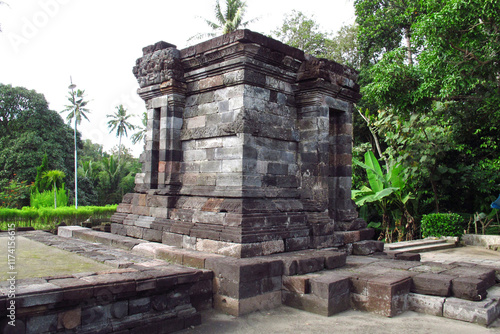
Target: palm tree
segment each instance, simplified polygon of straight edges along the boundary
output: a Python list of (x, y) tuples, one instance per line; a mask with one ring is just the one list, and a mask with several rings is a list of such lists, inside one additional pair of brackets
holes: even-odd
[(81, 123), (82, 115), (88, 122), (89, 120), (85, 113), (90, 113), (86, 106), (89, 102), (84, 100), (85, 96), (85, 91), (79, 89), (75, 92), (74, 88), (77, 86), (72, 83), (69, 87), (70, 90), (68, 99), (70, 104), (65, 106), (65, 109), (61, 112), (69, 112), (66, 118), (69, 124), (74, 119), (74, 153), (75, 161), (74, 165), (75, 173), (74, 171), (75, 183), (75, 204), (76, 210), (78, 207), (78, 202), (77, 169), (77, 142), (76, 137), (77, 129), (77, 125)]
[(217, 33), (228, 34), (242, 27), (246, 27), (250, 23), (257, 19), (253, 19), (245, 22), (242, 21), (245, 13), (246, 6), (247, 6), (245, 1), (237, 0), (225, 0), (225, 10), (223, 11), (218, 0), (216, 0), (215, 11), (215, 22), (204, 18), (205, 22), (215, 31), (211, 33), (198, 34), (190, 38), (190, 40), (194, 39), (198, 39), (206, 37), (215, 37)]
[(57, 183), (62, 181), (65, 177), (65, 173), (59, 170), (50, 170), (48, 171), (47, 171), (42, 174), (42, 178), (46, 180), (47, 183), (53, 183), (54, 199), (54, 207), (57, 208)]
[(116, 134), (119, 138), (119, 147), (118, 160), (120, 160), (121, 148), (121, 141), (122, 135), (127, 136), (127, 130), (131, 130), (135, 129), (135, 126), (128, 122), (128, 119), (134, 115), (131, 114), (127, 115), (127, 111), (122, 104), (116, 107), (117, 111), (112, 115), (107, 114), (107, 117), (112, 119), (108, 121), (108, 128), (110, 128), (110, 133), (116, 129)]
[(138, 142), (143, 141), (146, 135), (147, 129), (147, 120), (148, 122), (147, 112), (144, 112), (143, 115), (142, 120), (141, 118), (142, 126), (140, 127), (136, 127), (140, 130), (131, 136), (131, 140), (133, 144), (137, 144)]

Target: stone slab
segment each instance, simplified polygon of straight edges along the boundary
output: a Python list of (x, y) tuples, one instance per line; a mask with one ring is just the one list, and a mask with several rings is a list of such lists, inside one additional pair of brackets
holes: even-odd
[(451, 282), (457, 277), (453, 276), (444, 274), (423, 273), (418, 275), (413, 276), (412, 283), (411, 291), (415, 293), (426, 295), (441, 296), (446, 297), (450, 296), (451, 292)]
[(450, 297), (445, 300), (443, 311), (443, 316), (447, 318), (475, 323), (485, 326), (487, 326), (500, 316), (500, 300), (488, 298), (482, 301), (476, 302)]
[(432, 296), (413, 293), (408, 293), (408, 309), (415, 312), (428, 314), (436, 316), (443, 316), (443, 306), (446, 300), (445, 297)]

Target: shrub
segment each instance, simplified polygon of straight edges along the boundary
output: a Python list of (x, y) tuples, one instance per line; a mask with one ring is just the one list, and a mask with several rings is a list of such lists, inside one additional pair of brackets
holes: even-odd
[[(45, 207), (50, 208), (54, 208), (54, 190), (48, 190), (41, 193), (36, 190), (30, 195), (30, 206), (36, 208), (40, 208)], [(57, 190), (57, 207), (64, 207), (68, 205), (68, 197), (63, 183), (63, 186)]]
[(433, 237), (448, 236), (460, 237), (463, 235), (465, 226), (463, 218), (459, 214), (453, 213), (432, 213), (434, 214), (423, 215), (421, 224), (422, 237), (435, 236)]
[(13, 208), (20, 208), (27, 204), (29, 199), (29, 193), (30, 185), (27, 185), (25, 181), (10, 180), (8, 185), (6, 186), (4, 190), (0, 192), (0, 207)]

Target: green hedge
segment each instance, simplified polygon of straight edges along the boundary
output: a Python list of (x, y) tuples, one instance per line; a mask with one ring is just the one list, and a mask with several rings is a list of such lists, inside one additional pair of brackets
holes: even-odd
[(90, 218), (97, 219), (109, 219), (116, 211), (117, 205), (109, 205), (107, 206), (87, 206), (76, 209), (74, 206), (70, 207), (61, 207), (56, 209), (52, 208), (38, 208), (25, 207), (21, 209), (0, 208), (0, 229), (5, 230), (8, 223), (14, 222), (17, 226), (23, 227), (46, 228), (53, 227), (63, 222), (69, 225), (78, 225)]
[(448, 236), (460, 237), (463, 235), (465, 226), (463, 217), (458, 214), (454, 213), (434, 213), (432, 214), (425, 215), (422, 217), (421, 226), (422, 236), (424, 237), (435, 236), (433, 237)]

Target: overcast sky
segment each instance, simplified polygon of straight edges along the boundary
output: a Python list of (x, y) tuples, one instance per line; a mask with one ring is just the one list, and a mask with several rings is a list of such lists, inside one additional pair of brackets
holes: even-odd
[[(138, 115), (132, 122), (140, 125), (140, 116), (145, 109), (143, 101), (136, 94), (138, 85), (131, 71), (136, 59), (142, 56), (142, 48), (161, 40), (174, 44), (180, 49), (189, 45), (187, 40), (197, 33), (210, 31), (201, 17), (213, 19), (215, 0), (144, 0), (140, 1), (108, 0), (2, 0), (10, 6), (0, 5), (0, 83), (32, 89), (45, 95), (51, 109), (57, 111), (64, 110), (71, 75), (77, 88), (84, 89), (90, 102), (89, 123), (84, 120), (79, 128), (84, 138), (103, 145), (106, 151), (118, 144), (118, 139), (108, 132), (106, 114), (113, 114), (116, 106), (122, 104), (132, 113)], [(247, 0), (247, 19), (258, 17), (258, 21), (248, 26), (251, 30), (267, 34), (281, 25), (285, 16), (293, 10), (301, 11), (308, 16), (313, 15), (323, 31), (336, 32), (342, 25), (354, 22), (353, 0)], [(123, 145), (132, 147), (134, 155), (138, 156), (142, 150), (142, 144), (132, 145), (129, 139), (123, 139)]]

